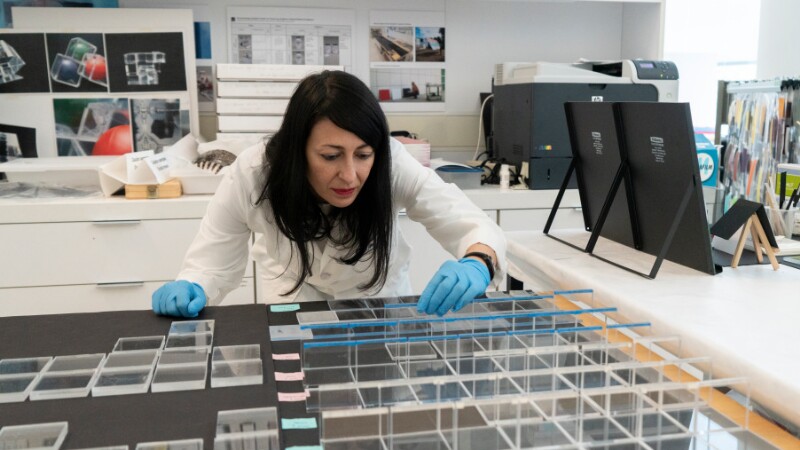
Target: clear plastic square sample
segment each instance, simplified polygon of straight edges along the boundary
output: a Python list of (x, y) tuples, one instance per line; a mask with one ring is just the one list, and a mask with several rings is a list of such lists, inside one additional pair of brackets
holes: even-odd
[(68, 422), (54, 422), (52, 423), (47, 423), (13, 426), (5, 426), (0, 429), (0, 449), (59, 449), (67, 434), (68, 430)]
[(34, 382), (37, 378), (39, 374), (25, 374), (21, 375), (8, 375), (0, 377), (0, 403), (21, 402), (25, 401), (29, 394)]
[(148, 391), (154, 368), (153, 367), (139, 368), (118, 369), (107, 371), (105, 370), (100, 373), (92, 389), (92, 394), (94, 397), (115, 395), (145, 393)]
[(214, 320), (190, 320), (188, 321), (173, 321), (170, 327), (169, 332), (170, 335), (177, 334), (214, 333)]
[(142, 337), (124, 337), (118, 339), (113, 349), (113, 352), (145, 350), (161, 350), (164, 345), (164, 336), (144, 336)]
[(260, 359), (257, 360), (226, 361), (212, 362), (211, 388), (219, 387), (262, 384), (263, 382), (263, 367), (262, 362)]
[(216, 435), (236, 433), (247, 433), (257, 431), (278, 430), (278, 416), (276, 407), (259, 408), (219, 411), (217, 417), (217, 422)]
[(213, 348), (212, 361), (231, 361), (257, 359), (261, 359), (260, 348), (260, 344), (253, 344), (250, 345), (217, 346)]
[(135, 450), (203, 450), (203, 439), (192, 439), (169, 441), (138, 443)]
[(80, 371), (78, 372), (47, 372), (43, 373), (35, 384), (30, 394), (30, 400), (41, 400), (84, 397), (88, 395), (93, 385), (96, 378), (97, 372), (93, 371)]
[(166, 365), (161, 364), (157, 365), (151, 385), (151, 392), (160, 392), (204, 389), (206, 385), (207, 368), (207, 364), (188, 364)]
[(38, 373), (45, 368), (52, 359), (51, 357), (36, 357), (34, 358), (26, 358), (6, 359), (0, 360), (0, 376), (8, 375), (33, 374)]
[(278, 430), (270, 430), (268, 431), (261, 431), (248, 433), (234, 434), (224, 434), (216, 436), (214, 442), (214, 450), (280, 450)]
[(57, 372), (80, 371), (89, 370), (93, 371), (98, 369), (101, 365), (106, 355), (101, 353), (102, 354), (91, 354), (75, 355), (59, 356), (55, 357), (52, 363), (47, 369), (47, 373)]
[(206, 364), (207, 362), (209, 353), (207, 348), (203, 347), (201, 348), (187, 348), (167, 349), (161, 352), (158, 362), (158, 365), (186, 364)]
[(159, 352), (156, 350), (141, 350), (137, 351), (132, 351), (118, 352), (109, 354), (102, 369), (104, 370), (126, 368), (141, 366), (153, 366), (156, 362)]
[(207, 347), (211, 347), (213, 340), (213, 333), (197, 333), (195, 334), (170, 334), (166, 340), (165, 349), (184, 348)]

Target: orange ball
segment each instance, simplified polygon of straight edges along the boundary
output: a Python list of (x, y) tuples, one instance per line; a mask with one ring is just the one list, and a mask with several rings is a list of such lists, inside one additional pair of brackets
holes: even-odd
[(96, 156), (109, 155), (122, 155), (133, 151), (133, 143), (131, 131), (131, 126), (126, 124), (113, 127), (104, 132), (98, 139), (93, 148), (92, 155)]

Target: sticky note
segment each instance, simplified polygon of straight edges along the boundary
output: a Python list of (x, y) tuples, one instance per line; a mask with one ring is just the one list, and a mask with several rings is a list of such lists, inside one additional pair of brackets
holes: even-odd
[(300, 356), (299, 353), (290, 353), (288, 354), (272, 354), (273, 361), (274, 360), (300, 360)]
[(281, 422), (282, 429), (308, 429), (317, 428), (317, 423), (316, 418), (283, 418)]
[(277, 381), (300, 381), (304, 379), (304, 372), (300, 371), (298, 372), (274, 372), (276, 382)]
[(309, 395), (307, 391), (305, 392), (278, 392), (278, 402), (292, 402), (305, 401)]
[(270, 305), (270, 312), (289, 312), (296, 311), (300, 309), (300, 305), (295, 303), (290, 303), (286, 304), (282, 304)]

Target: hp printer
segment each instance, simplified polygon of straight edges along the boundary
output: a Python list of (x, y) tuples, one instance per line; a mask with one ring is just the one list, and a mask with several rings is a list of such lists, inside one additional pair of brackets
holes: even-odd
[[(571, 161), (571, 153), (564, 107), (564, 102), (581, 101), (678, 101), (678, 72), (674, 63), (666, 61), (624, 60), (613, 62), (552, 63), (548, 62), (497, 64), (493, 84), (493, 109), (491, 145), (493, 158), (518, 166), (530, 189), (559, 189)], [(573, 178), (570, 187), (576, 187)]]

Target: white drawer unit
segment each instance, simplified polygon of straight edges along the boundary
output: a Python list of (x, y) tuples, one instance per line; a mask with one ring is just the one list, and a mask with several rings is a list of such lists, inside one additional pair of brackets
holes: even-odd
[[(150, 310), (152, 293), (169, 279), (164, 280), (143, 282), (90, 284), (34, 287), (0, 289), (0, 316), (31, 315), (128, 310)], [(253, 277), (244, 277), (241, 286), (230, 293), (221, 304), (225, 305), (253, 303)]]
[[(551, 211), (548, 207), (548, 209), (523, 209), (503, 210), (499, 211), (498, 222), (502, 229), (507, 232), (512, 231), (543, 231)], [(583, 228), (584, 226), (582, 209), (577, 207), (567, 207), (558, 209), (552, 228), (554, 230), (564, 228)]]
[[(210, 196), (189, 196), (181, 199), (167, 200), (127, 200), (123, 198), (99, 198), (38, 201), (0, 200), (0, 232), (4, 237), (0, 242), (0, 311), (0, 316), (140, 309), (150, 309), (152, 292), (164, 283), (174, 280), (180, 269), (186, 252), (198, 230)], [(247, 265), (243, 285), (228, 295), (223, 304), (254, 302), (253, 262)]]
[[(11, 257), (0, 259), (0, 287), (24, 287), (52, 285), (141, 282), (174, 278), (180, 268), (186, 250), (199, 229), (200, 219), (185, 219), (181, 220), (138, 220), (50, 223), (13, 224), (1, 225), (0, 232), (9, 238), (0, 241), (0, 253)], [(23, 257), (26, 255), (39, 255), (39, 257)]]

